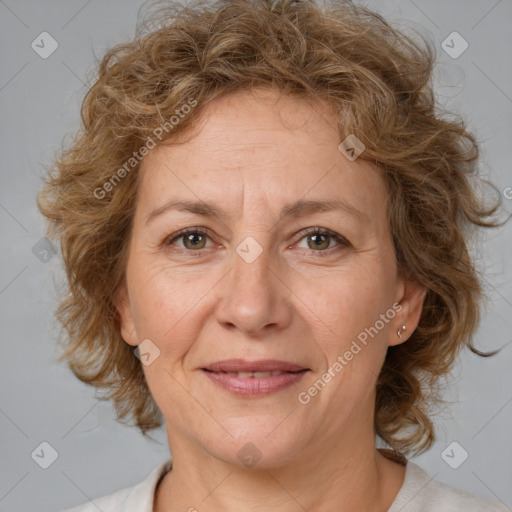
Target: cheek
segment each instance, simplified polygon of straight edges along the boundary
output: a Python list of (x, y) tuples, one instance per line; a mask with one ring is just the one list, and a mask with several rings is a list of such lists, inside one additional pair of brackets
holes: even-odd
[[(372, 402), (375, 383), (386, 354), (389, 323), (380, 319), (383, 314), (389, 322), (394, 317), (394, 310), (392, 304), (392, 284), (387, 282), (385, 273), (374, 267), (374, 272), (369, 274), (357, 273), (338, 274), (338, 278), (330, 280), (322, 289), (320, 294), (311, 300), (312, 307), (307, 321), (314, 325), (312, 333), (323, 360), (322, 367), (313, 380), (320, 379), (327, 383), (325, 390), (320, 393), (319, 402), (323, 402), (332, 408), (348, 413)], [(341, 413), (339, 420), (343, 418)], [(313, 381), (310, 385), (315, 386)]]
[(159, 264), (141, 259), (139, 265), (135, 263), (132, 267), (130, 287), (130, 295), (135, 325), (138, 337), (142, 339), (148, 338), (155, 342), (162, 351), (166, 351), (171, 343), (176, 354), (176, 349), (189, 338), (185, 330), (195, 324), (186, 320), (194, 316), (194, 306), (197, 302), (209, 289), (202, 279), (183, 279), (175, 269), (170, 269), (164, 264)]
[(385, 312), (391, 306), (390, 302), (393, 296), (393, 285), (386, 277), (385, 269), (375, 265), (370, 272), (353, 269), (341, 272), (332, 272), (328, 280), (322, 280), (320, 288), (316, 287), (314, 293), (312, 288), (302, 290), (298, 295), (305, 298), (304, 302), (318, 317), (318, 321), (322, 322), (328, 326), (333, 325), (343, 328), (353, 326), (365, 326), (370, 320), (372, 325), (380, 314)]
[(187, 386), (184, 374), (184, 361), (198, 335), (199, 322), (193, 321), (198, 311), (197, 301), (205, 292), (200, 279), (191, 280), (185, 279), (174, 269), (169, 269), (168, 265), (141, 260), (138, 265), (132, 267), (131, 280), (131, 295), (135, 325), (139, 341), (148, 339), (156, 345), (155, 354), (157, 354), (151, 364), (142, 366), (151, 393), (159, 407), (165, 412), (169, 403), (175, 404), (183, 400), (182, 409), (187, 407), (187, 396), (183, 391)]

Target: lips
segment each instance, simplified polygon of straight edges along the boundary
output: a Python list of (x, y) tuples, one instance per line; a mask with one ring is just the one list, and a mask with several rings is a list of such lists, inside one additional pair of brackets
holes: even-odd
[(285, 361), (271, 360), (248, 361), (240, 359), (232, 359), (213, 363), (201, 369), (210, 381), (233, 394), (247, 397), (251, 396), (255, 397), (271, 394), (289, 387), (297, 383), (309, 369), (299, 365)]
[(309, 369), (299, 365), (284, 361), (266, 359), (268, 360), (250, 361), (239, 359), (231, 359), (213, 363), (203, 368), (205, 370), (220, 373), (259, 373), (276, 372), (280, 373), (289, 372), (297, 372)]
[(241, 371), (237, 372), (215, 372), (220, 373), (231, 376), (241, 378), (248, 378), (252, 377), (257, 378), (262, 378), (275, 376), (280, 375), (287, 373), (293, 373), (291, 372), (278, 371), (258, 372), (244, 372)]

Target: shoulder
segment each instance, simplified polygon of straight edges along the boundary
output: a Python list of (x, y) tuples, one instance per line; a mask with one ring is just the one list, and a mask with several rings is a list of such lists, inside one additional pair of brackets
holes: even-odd
[(420, 467), (409, 461), (407, 463), (405, 480), (400, 491), (388, 512), (454, 512), (458, 511), (469, 512), (509, 512), (508, 508), (496, 502), (478, 496), (436, 480)]
[(157, 466), (144, 480), (133, 486), (126, 487), (109, 494), (96, 498), (78, 506), (61, 511), (63, 512), (98, 512), (99, 509), (103, 512), (152, 512), (155, 489), (160, 480), (171, 467), (171, 461), (169, 460)]

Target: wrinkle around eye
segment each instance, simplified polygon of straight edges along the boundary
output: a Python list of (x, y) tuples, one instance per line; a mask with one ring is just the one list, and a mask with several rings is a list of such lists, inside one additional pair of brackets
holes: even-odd
[[(286, 246), (303, 255), (311, 254), (313, 258), (333, 256), (344, 250), (351, 248), (352, 246), (351, 242), (344, 236), (331, 229), (318, 226), (311, 226), (300, 231), (294, 235), (295, 240)], [(202, 226), (195, 226), (182, 229), (165, 237), (161, 244), (163, 248), (170, 251), (179, 256), (199, 257), (211, 252), (213, 249), (222, 247), (216, 239), (216, 236), (212, 234), (211, 230)], [(308, 238), (315, 235), (327, 237), (329, 240), (334, 242), (331, 247), (317, 249), (297, 246)], [(210, 240), (210, 245), (205, 247), (193, 248), (180, 247), (176, 245), (179, 242), (184, 245), (185, 237), (190, 234), (198, 235), (206, 238), (206, 244)]]

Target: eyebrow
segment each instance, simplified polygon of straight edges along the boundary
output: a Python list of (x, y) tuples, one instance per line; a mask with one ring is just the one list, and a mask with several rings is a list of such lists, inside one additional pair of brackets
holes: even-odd
[[(320, 201), (318, 200), (308, 200), (300, 199), (295, 202), (287, 204), (282, 208), (278, 222), (288, 217), (304, 217), (315, 213), (335, 211), (354, 216), (360, 221), (368, 221), (368, 216), (346, 201), (341, 199)], [(153, 210), (146, 218), (146, 224), (166, 212), (170, 210), (186, 211), (191, 213), (209, 218), (213, 218), (221, 220), (226, 218), (229, 215), (216, 205), (202, 201), (178, 200), (171, 200), (163, 205)]]

